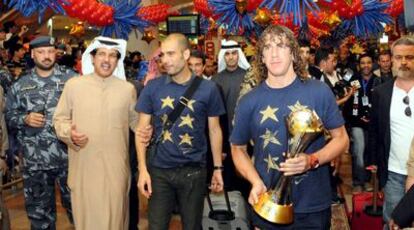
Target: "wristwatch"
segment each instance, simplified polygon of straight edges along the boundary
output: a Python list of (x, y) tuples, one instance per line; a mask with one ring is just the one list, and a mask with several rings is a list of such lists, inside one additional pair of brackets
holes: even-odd
[(310, 167), (310, 169), (315, 169), (319, 167), (319, 160), (316, 155), (317, 154), (310, 154), (308, 159), (310, 160), (308, 160)]
[(219, 170), (223, 171), (224, 170), (224, 166), (214, 166), (213, 169), (215, 170)]

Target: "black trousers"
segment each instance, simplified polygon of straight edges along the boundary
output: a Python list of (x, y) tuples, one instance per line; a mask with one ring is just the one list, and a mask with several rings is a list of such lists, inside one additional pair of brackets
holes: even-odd
[(206, 192), (206, 169), (201, 167), (184, 166), (179, 168), (165, 169), (151, 167), (149, 171), (151, 177), (152, 189), (152, 194), (149, 200), (148, 207), (148, 212), (149, 230), (164, 230), (168, 229), (173, 209), (178, 201), (178, 204), (184, 230), (194, 230), (201, 229), (201, 224), (204, 200)]

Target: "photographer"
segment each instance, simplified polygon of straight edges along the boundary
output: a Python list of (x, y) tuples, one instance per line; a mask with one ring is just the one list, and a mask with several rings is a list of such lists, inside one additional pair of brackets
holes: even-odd
[(337, 60), (333, 48), (321, 48), (316, 51), (315, 58), (315, 63), (319, 69), (322, 73), (320, 80), (326, 83), (331, 89), (335, 95), (338, 106), (342, 106), (355, 92), (354, 88), (349, 84), (349, 82), (342, 78), (335, 70), (337, 64)]
[[(343, 104), (355, 93), (354, 89), (350, 86), (348, 82), (343, 79), (335, 70), (337, 63), (336, 56), (332, 48), (319, 48), (315, 54), (315, 62), (321, 75), (319, 78), (315, 76), (315, 77), (328, 85), (334, 94), (336, 98), (336, 102), (340, 109)], [(331, 190), (331, 198), (332, 204), (336, 204), (343, 203), (344, 199), (339, 197), (337, 191), (337, 186), (339, 179), (337, 172), (339, 167), (340, 159), (339, 157), (331, 162), (330, 172)]]
[(365, 53), (360, 55), (359, 62), (359, 71), (349, 80), (352, 82), (358, 81), (360, 87), (355, 93), (351, 100), (346, 103), (344, 109), (344, 115), (347, 122), (350, 127), (351, 133), (352, 143), (351, 147), (353, 159), (352, 162), (353, 173), (352, 171), (354, 191), (352, 192), (361, 192), (363, 189), (368, 191), (372, 189), (370, 185), (366, 183), (368, 180), (368, 176), (364, 166), (366, 161), (370, 159), (364, 159), (366, 148), (365, 148), (368, 138), (368, 127), (370, 118), (371, 100), (371, 92), (373, 88), (373, 84), (375, 77), (373, 73), (373, 59), (370, 55)]

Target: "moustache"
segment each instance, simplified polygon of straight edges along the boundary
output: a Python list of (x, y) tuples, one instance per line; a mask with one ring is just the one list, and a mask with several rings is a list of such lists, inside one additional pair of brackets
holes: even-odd
[(48, 62), (52, 62), (52, 60), (50, 59), (44, 59), (43, 62), (50, 61)]
[(405, 66), (401, 67), (400, 66), (399, 70), (404, 71), (408, 71), (411, 69), (408, 67), (403, 67)]

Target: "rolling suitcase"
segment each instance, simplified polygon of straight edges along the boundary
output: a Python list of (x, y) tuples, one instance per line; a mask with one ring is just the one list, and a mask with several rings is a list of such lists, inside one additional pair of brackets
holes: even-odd
[(202, 224), (203, 230), (250, 230), (249, 223), (247, 216), (246, 203), (244, 199), (239, 191), (234, 191), (230, 192), (224, 191), (223, 194), (216, 195), (208, 193), (205, 200), (204, 205)]
[(379, 195), (378, 190), (377, 180), (376, 173), (376, 168), (368, 167), (367, 169), (371, 170), (372, 174), (374, 191), (372, 192), (364, 192), (358, 193), (353, 195), (352, 200), (353, 209), (351, 223), (351, 230), (379, 230), (383, 229), (382, 207), (383, 201)]

